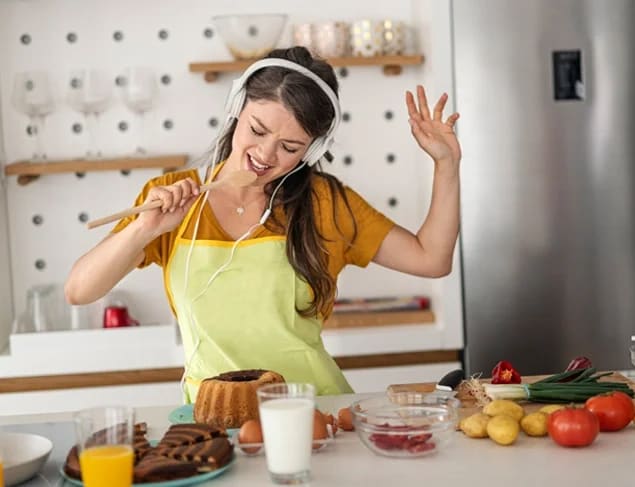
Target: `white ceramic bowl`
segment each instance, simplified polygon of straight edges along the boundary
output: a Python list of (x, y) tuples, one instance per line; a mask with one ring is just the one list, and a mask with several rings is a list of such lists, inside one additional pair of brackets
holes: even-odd
[(225, 44), (236, 60), (247, 60), (261, 58), (276, 46), (282, 34), (287, 18), (287, 14), (248, 14), (246, 15), (222, 15), (212, 17), (212, 21)]
[(35, 434), (19, 433), (0, 432), (0, 449), (3, 455), (4, 475), (4, 479), (6, 487), (23, 482), (36, 475), (46, 462), (52, 450), (53, 446), (52, 442), (46, 438)]

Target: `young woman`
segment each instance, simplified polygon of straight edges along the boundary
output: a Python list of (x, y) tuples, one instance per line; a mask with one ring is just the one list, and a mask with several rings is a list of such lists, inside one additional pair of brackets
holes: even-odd
[[(347, 263), (365, 267), (370, 261), (395, 270), (423, 277), (439, 277), (449, 274), (459, 227), (459, 174), (460, 148), (453, 129), (458, 113), (444, 119), (445, 93), (430, 112), (423, 87), (417, 86), (416, 95), (405, 93), (411, 131), (419, 146), (433, 158), (435, 166), (431, 206), (416, 235), (397, 225), (373, 208), (354, 191), (320, 169), (319, 159), (331, 157), (328, 150), (340, 119), (336, 77), (331, 65), (312, 57), (306, 49), (299, 47), (273, 51), (264, 59), (254, 64), (235, 82), (228, 100), (229, 116), (205, 173), (195, 169), (164, 175), (147, 182), (135, 204), (160, 199), (161, 208), (121, 220), (110, 235), (76, 262), (65, 285), (67, 300), (74, 304), (90, 303), (104, 295), (133, 269), (154, 263), (162, 266), (168, 299), (180, 325), (185, 351), (186, 401), (194, 401), (200, 380), (226, 371), (259, 368), (277, 371), (289, 381), (314, 383), (319, 394), (350, 393), (351, 389), (341, 372), (323, 346), (320, 335), (322, 324), (332, 311), (338, 274)], [(241, 188), (227, 184), (201, 194), (203, 179), (220, 180), (241, 169), (256, 174), (255, 183)]]

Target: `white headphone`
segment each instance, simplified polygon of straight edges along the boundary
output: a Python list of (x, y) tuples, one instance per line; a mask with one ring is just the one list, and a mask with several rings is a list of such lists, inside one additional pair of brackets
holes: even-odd
[(341, 120), (341, 111), (338, 98), (334, 91), (324, 80), (308, 69), (292, 61), (278, 58), (265, 58), (251, 64), (240, 77), (234, 80), (225, 105), (228, 118), (225, 127), (229, 127), (232, 118), (238, 118), (246, 99), (246, 84), (248, 80), (255, 71), (272, 66), (277, 66), (301, 73), (315, 82), (328, 97), (332, 104), (335, 115), (326, 134), (315, 138), (307, 149), (303, 159), (307, 165), (312, 166), (319, 161), (324, 154), (332, 147), (334, 135)]

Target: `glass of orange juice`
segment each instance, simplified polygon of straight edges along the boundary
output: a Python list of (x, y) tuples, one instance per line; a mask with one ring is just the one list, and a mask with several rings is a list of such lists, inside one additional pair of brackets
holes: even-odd
[(134, 411), (131, 407), (119, 406), (107, 406), (81, 410), (74, 414), (74, 420), (82, 479), (84, 487), (131, 487), (133, 480), (133, 468), (134, 458), (133, 447), (134, 425)]

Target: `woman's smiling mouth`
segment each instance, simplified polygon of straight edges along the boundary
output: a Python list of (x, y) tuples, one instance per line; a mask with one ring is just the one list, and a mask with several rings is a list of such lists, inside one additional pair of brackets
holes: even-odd
[(266, 165), (259, 162), (254, 158), (250, 155), (248, 154), (247, 156), (249, 168), (257, 174), (260, 175), (264, 174), (267, 170), (271, 168), (271, 166)]

